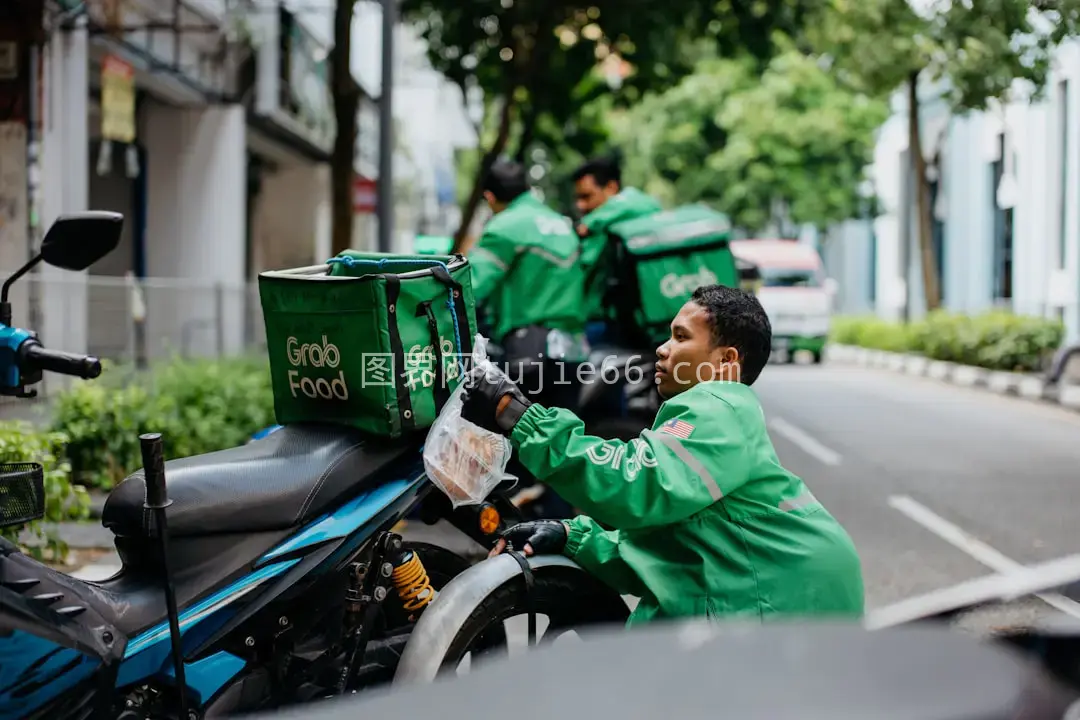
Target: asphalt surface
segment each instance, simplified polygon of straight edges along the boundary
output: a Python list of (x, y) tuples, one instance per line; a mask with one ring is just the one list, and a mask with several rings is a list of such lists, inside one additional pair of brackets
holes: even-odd
[[(852, 535), (863, 561), (868, 607), (873, 608), (981, 576), (1080, 552), (1080, 415), (1057, 407), (889, 372), (825, 362), (821, 365), (769, 365), (756, 384), (780, 461), (799, 476)], [(1080, 605), (1063, 599), (1056, 610), (1044, 601), (1029, 599), (974, 615), (964, 621), (973, 630), (1055, 617), (1060, 612), (1080, 614)]]

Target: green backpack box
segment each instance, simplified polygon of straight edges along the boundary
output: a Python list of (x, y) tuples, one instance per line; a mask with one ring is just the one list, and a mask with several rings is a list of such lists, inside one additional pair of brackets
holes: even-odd
[(461, 255), (404, 255), (347, 251), (319, 266), (261, 273), (258, 278), (271, 370), (276, 419), (279, 424), (312, 422), (345, 424), (376, 435), (395, 438), (430, 426), (462, 378), (463, 365), (470, 360), (476, 325), (470, 263)]
[(730, 247), (731, 224), (727, 216), (700, 204), (692, 204), (616, 223), (608, 228), (613, 283), (608, 305), (614, 310), (614, 319), (626, 342), (635, 346), (663, 342), (669, 335), (670, 322), (699, 286), (717, 284), (739, 287), (739, 272)]

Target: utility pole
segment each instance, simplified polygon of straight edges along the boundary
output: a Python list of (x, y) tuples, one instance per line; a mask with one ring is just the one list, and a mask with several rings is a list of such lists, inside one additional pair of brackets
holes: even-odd
[(393, 188), (393, 111), (392, 102), (394, 75), (394, 32), (397, 22), (397, 0), (381, 0), (382, 14), (381, 81), (379, 132), (379, 169), (377, 203), (378, 233), (378, 248), (380, 252), (392, 252), (394, 203)]

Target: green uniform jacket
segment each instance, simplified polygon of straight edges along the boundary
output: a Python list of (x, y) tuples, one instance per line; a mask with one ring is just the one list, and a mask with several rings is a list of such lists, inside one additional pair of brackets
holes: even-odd
[[(567, 410), (530, 405), (511, 434), (523, 465), (568, 501), (593, 517), (579, 516), (570, 521), (569, 538), (564, 553), (617, 591), (641, 598), (628, 624), (686, 616), (764, 620), (787, 616), (860, 618), (865, 607), (861, 564), (849, 535), (796, 476), (782, 467), (766, 432), (763, 411), (754, 392), (743, 384), (714, 381), (701, 383), (662, 404), (653, 427), (628, 443), (584, 435), (582, 422)], [(596, 520), (617, 529), (605, 531)]]
[(635, 188), (626, 187), (599, 207), (583, 217), (581, 222), (587, 229), (589, 234), (581, 241), (581, 264), (586, 274), (585, 300), (588, 318), (593, 319), (605, 318), (603, 298), (607, 280), (606, 273), (600, 272), (592, 275), (592, 270), (599, 259), (607, 241), (606, 229), (615, 223), (658, 212), (663, 208), (655, 199)]
[(545, 205), (529, 191), (517, 198), (488, 222), (479, 241), (470, 252), (473, 291), (477, 304), (489, 302), (495, 322), (493, 332), (496, 340), (503, 338), (510, 330), (533, 324), (574, 333), (583, 331), (585, 318), (583, 308), (584, 273), (578, 262), (579, 240), (569, 220)]

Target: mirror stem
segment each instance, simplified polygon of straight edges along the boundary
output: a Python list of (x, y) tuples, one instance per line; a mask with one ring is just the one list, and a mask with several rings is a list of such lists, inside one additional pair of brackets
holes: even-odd
[(28, 272), (42, 260), (42, 255), (39, 253), (21, 268), (6, 280), (0, 288), (0, 323), (10, 327), (12, 320), (12, 309), (8, 299), (10, 288), (13, 283)]

